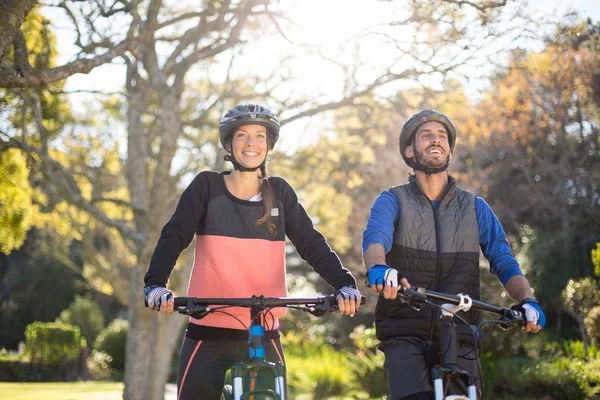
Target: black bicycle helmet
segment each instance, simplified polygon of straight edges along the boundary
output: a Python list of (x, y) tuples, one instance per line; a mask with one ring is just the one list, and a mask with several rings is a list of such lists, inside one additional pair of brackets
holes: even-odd
[(448, 117), (444, 114), (434, 109), (422, 110), (410, 116), (403, 127), (399, 137), (399, 145), (401, 155), (407, 165), (414, 169), (422, 171), (428, 174), (442, 172), (448, 168), (448, 162), (445, 166), (438, 168), (427, 168), (414, 159), (407, 158), (405, 154), (405, 149), (414, 143), (414, 138), (419, 126), (427, 122), (435, 121), (444, 125), (449, 136), (449, 142), (451, 151), (453, 152), (456, 139), (456, 129)]
[(232, 136), (236, 129), (245, 125), (263, 125), (267, 130), (269, 147), (273, 148), (279, 137), (280, 124), (278, 118), (267, 108), (257, 104), (249, 103), (238, 105), (228, 111), (222, 118), (219, 125), (220, 141), (224, 148), (227, 148), (231, 143)]

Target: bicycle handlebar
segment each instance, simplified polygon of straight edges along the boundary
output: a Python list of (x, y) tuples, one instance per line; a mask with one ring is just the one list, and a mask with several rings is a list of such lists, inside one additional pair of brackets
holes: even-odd
[[(267, 308), (297, 306), (304, 306), (305, 310), (315, 315), (320, 316), (329, 311), (334, 311), (338, 309), (336, 295), (331, 295), (327, 296), (322, 296), (302, 298), (300, 297), (292, 297), (270, 298), (262, 296), (254, 296), (250, 298), (206, 298), (184, 297), (174, 297), (175, 310), (182, 314), (189, 315), (204, 316), (210, 312), (209, 306), (232, 306), (254, 308)], [(366, 300), (365, 296), (361, 296), (361, 305), (365, 304)]]
[[(432, 306), (431, 299), (440, 300), (456, 305), (460, 304), (463, 300), (461, 296), (438, 292), (413, 286), (409, 289), (401, 287), (398, 292), (399, 297), (410, 306), (414, 308), (423, 305)], [(472, 303), (470, 308), (479, 311), (490, 312), (499, 315), (503, 323), (525, 324), (525, 316), (521, 311), (492, 305), (477, 300), (471, 299)]]

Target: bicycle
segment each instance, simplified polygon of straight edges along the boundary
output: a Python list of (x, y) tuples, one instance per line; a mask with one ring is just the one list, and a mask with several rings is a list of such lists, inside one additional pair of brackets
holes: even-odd
[[(458, 357), (456, 337), (456, 325), (453, 317), (461, 318), (455, 314), (460, 311), (468, 311), (472, 308), (479, 311), (494, 313), (500, 316), (499, 320), (487, 321), (481, 321), (474, 336), (475, 342), (475, 356), (479, 365), (478, 352), (478, 336), (481, 328), (484, 323), (498, 324), (504, 329), (511, 325), (518, 325), (525, 326), (526, 322), (523, 313), (517, 310), (494, 306), (471, 298), (467, 295), (459, 294), (455, 295), (437, 292), (413, 286), (409, 289), (401, 287), (397, 294), (399, 298), (414, 309), (419, 311), (422, 306), (442, 309), (442, 324), (440, 346), (441, 350), (440, 363), (433, 366), (431, 370), (434, 385), (435, 400), (477, 400), (476, 377), (473, 373), (458, 369)], [(467, 383), (468, 391), (468, 396), (456, 395), (447, 396), (443, 385), (451, 379), (462, 379)], [(447, 302), (440, 305), (433, 300)]]
[[(233, 380), (233, 386), (224, 388), (222, 397), (226, 400), (287, 400), (287, 385), (285, 368), (280, 362), (274, 363), (265, 360), (265, 329), (263, 316), (271, 309), (277, 307), (284, 307), (298, 309), (308, 312), (316, 316), (322, 316), (328, 312), (336, 311), (338, 307), (335, 295), (304, 298), (285, 297), (281, 298), (266, 298), (262, 296), (249, 298), (198, 298), (178, 297), (174, 298), (175, 310), (179, 313), (200, 319), (212, 312), (221, 312), (230, 307), (245, 307), (250, 308), (251, 314), (249, 327), (242, 323), (248, 331), (248, 360), (236, 363), (231, 369)], [(275, 377), (270, 389), (255, 389), (258, 376), (266, 372)], [(361, 300), (361, 304), (366, 304), (364, 295)]]

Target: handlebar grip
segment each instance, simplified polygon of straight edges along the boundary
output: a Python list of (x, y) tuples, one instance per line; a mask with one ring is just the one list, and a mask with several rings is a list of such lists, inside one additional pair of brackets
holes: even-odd
[(175, 297), (174, 300), (174, 306), (176, 307), (185, 306), (187, 303), (188, 298), (186, 297)]
[[(328, 297), (328, 301), (332, 304), (337, 304), (337, 302), (336, 295), (331, 295), (329, 296)], [(360, 304), (362, 305), (366, 304), (366, 297), (363, 295), (361, 295), (361, 299)]]

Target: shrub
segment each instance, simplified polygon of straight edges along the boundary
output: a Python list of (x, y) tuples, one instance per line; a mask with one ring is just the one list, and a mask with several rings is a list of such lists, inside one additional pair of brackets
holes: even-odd
[(331, 346), (323, 345), (308, 356), (297, 357), (297, 356), (286, 357), (286, 361), (290, 392), (295, 395), (302, 394), (311, 394), (313, 399), (324, 399), (333, 396), (338, 396), (342, 394), (347, 394), (349, 390), (353, 389), (354, 380), (348, 364), (348, 360), (344, 354), (335, 351)]
[[(577, 341), (569, 340), (564, 343), (564, 352), (567, 358), (571, 359), (580, 360), (582, 361), (586, 359), (584, 345), (582, 341)], [(588, 348), (588, 355), (590, 359), (595, 359), (598, 355), (598, 351), (597, 347), (592, 343)]]
[(112, 357), (106, 353), (97, 350), (93, 350), (91, 354), (87, 360), (87, 366), (89, 374), (92, 379), (97, 380), (106, 379), (110, 377), (114, 372), (110, 366), (111, 361), (112, 363)]
[(383, 365), (385, 358), (384, 354), (381, 351), (376, 353), (358, 354), (355, 358), (353, 357), (350, 361), (352, 370), (356, 381), (360, 386), (360, 388), (368, 393), (371, 398), (380, 398), (387, 394), (387, 390), (388, 386), (387, 381), (387, 375)]
[(592, 308), (586, 316), (584, 320), (584, 324), (587, 332), (589, 336), (595, 345), (600, 347), (600, 306), (595, 306), (597, 307)]
[(100, 332), (94, 345), (95, 350), (108, 354), (112, 359), (109, 364), (112, 369), (119, 372), (123, 372), (125, 368), (125, 359), (126, 339), (128, 328), (128, 321), (121, 319), (115, 319), (109, 326)]
[(32, 364), (49, 365), (49, 366), (77, 360), (85, 343), (80, 334), (79, 328), (68, 324), (52, 323), (35, 322), (28, 325), (25, 332), (26, 340), (26, 348)]
[(376, 332), (374, 326), (368, 328), (364, 325), (359, 325), (354, 328), (353, 333), (350, 333), (350, 338), (354, 344), (357, 348), (359, 352), (375, 352), (379, 343), (380, 343), (376, 336)]
[(585, 392), (586, 398), (591, 399), (595, 399), (600, 398), (600, 359), (596, 359), (581, 365), (580, 369), (576, 375), (580, 380), (580, 384)]
[(94, 301), (88, 298), (77, 296), (75, 300), (69, 306), (66, 310), (62, 311), (60, 315), (57, 319), (57, 322), (61, 322), (77, 326), (90, 346), (93, 344), (97, 336), (104, 326), (104, 318), (101, 310), (98, 304)]
[(585, 390), (581, 387), (579, 379), (573, 368), (573, 364), (581, 364), (580, 361), (574, 361), (564, 358), (553, 360), (540, 360), (520, 358), (504, 358), (496, 360), (494, 367), (495, 383), (492, 387), (484, 385), (485, 399), (492, 399), (505, 396), (512, 398), (531, 397), (537, 398), (548, 395), (560, 400), (585, 400)]

